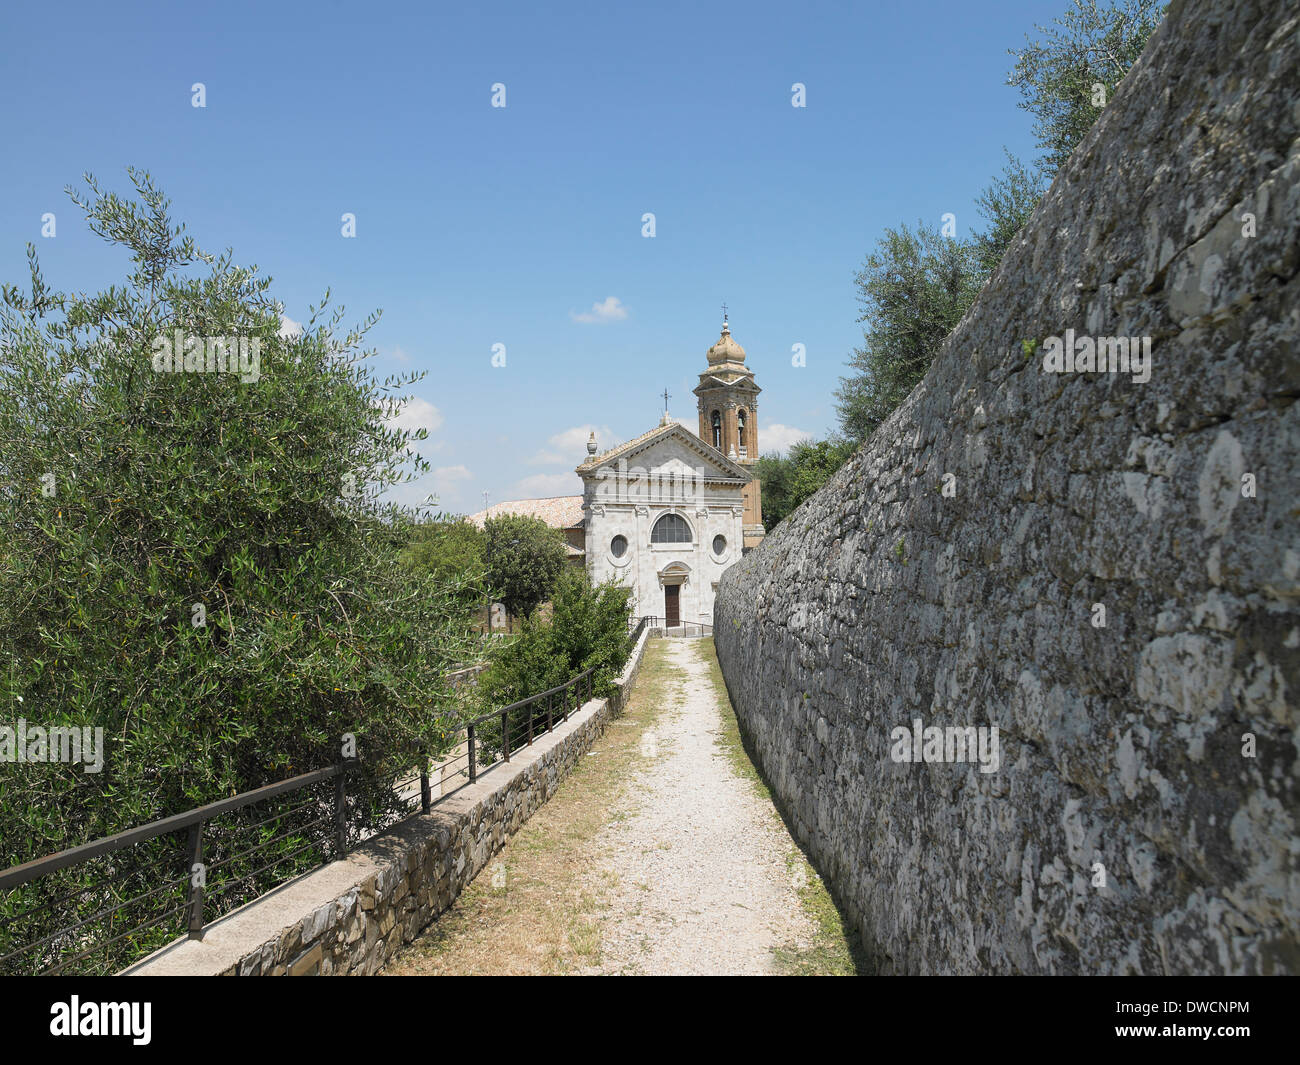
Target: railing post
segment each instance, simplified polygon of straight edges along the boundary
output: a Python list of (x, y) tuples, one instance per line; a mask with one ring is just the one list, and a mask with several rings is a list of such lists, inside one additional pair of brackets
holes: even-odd
[(196, 876), (195, 866), (202, 863), (202, 821), (189, 828), (187, 849), (188, 907), (188, 939), (202, 939), (204, 894), (204, 878)]
[(347, 848), (347, 828), (346, 821), (345, 786), (346, 762), (340, 763), (335, 788), (335, 827), (336, 861), (346, 856)]
[(547, 732), (551, 731), (553, 727), (553, 711), (552, 707), (553, 701), (553, 693), (547, 693)]
[(467, 727), (468, 741), (468, 756), (469, 778), (471, 783), (475, 782), (477, 777), (476, 764), (476, 753), (475, 726), (471, 724)]
[(421, 766), (420, 783), (422, 812), (426, 814), (431, 811), (431, 791), (427, 753), (422, 751), (421, 755), (422, 761)]
[(563, 718), (566, 722), (569, 715), (569, 690), (567, 684), (562, 690), (562, 700)]
[(502, 710), (502, 736), (504, 759), (507, 763), (510, 761), (509, 723), (508, 710)]
[(529, 746), (533, 741), (533, 703), (529, 703), (527, 706), (528, 717), (527, 718), (527, 741)]

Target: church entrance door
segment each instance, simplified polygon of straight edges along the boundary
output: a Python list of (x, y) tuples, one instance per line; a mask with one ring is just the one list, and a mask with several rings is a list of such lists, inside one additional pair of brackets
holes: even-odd
[(664, 591), (665, 595), (665, 627), (677, 627), (680, 623), (680, 585), (676, 584), (665, 585)]

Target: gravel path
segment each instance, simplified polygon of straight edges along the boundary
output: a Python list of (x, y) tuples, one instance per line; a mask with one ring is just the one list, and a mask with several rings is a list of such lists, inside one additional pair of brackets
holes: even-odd
[(600, 922), (602, 963), (587, 972), (665, 974), (774, 974), (774, 948), (805, 947), (813, 937), (813, 924), (800, 906), (789, 858), (794, 846), (781, 821), (751, 783), (738, 775), (716, 743), (724, 725), (706, 661), (696, 640), (667, 639), (666, 656), (675, 674), (670, 705), (640, 740), (644, 763), (630, 789), (631, 801), (625, 815), (602, 830), (593, 843), (591, 883), (601, 885), (611, 905)]

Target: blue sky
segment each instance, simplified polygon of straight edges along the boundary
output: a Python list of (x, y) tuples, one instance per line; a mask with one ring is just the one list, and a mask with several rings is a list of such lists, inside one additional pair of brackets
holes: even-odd
[[(432, 430), (421, 450), (437, 472), (402, 495), (412, 501), (436, 490), (444, 509), (467, 512), (513, 497), (576, 493), (587, 431), (596, 429), (602, 449), (657, 425), (667, 387), (671, 413), (695, 427), (693, 387), (719, 330), (722, 301), (762, 389), (758, 434), (763, 450), (835, 428), (833, 391), (861, 331), (852, 277), (885, 226), (956, 213), (959, 236), (981, 226), (973, 201), (1002, 163), (1002, 147), (1032, 158), (1031, 121), (1005, 82), (1010, 48), (1062, 11), (1066, 0), (750, 3), (565, 4), (293, 3), (7, 5), (0, 17), (0, 98), (6, 100), (0, 180), (0, 281), (24, 282), (26, 241), (37, 243), (48, 282), (63, 289), (102, 287), (124, 276), (124, 258), (89, 234), (63, 189), (91, 170), (105, 187), (127, 191), (126, 165), (149, 169), (201, 245), (269, 272), (289, 318), (302, 321), (328, 287), (353, 322), (379, 307), (384, 316), (370, 335), (381, 371), (423, 369), (406, 421)], [(57, 236), (41, 238), (43, 213), (57, 214)], [(343, 212), (356, 215), (356, 238), (341, 236)], [(806, 108), (791, 107), (793, 83), (806, 85)], [(506, 85), (506, 107), (491, 107), (493, 84)], [(192, 107), (193, 83), (205, 85), (206, 108)], [(792, 345), (805, 345), (806, 367), (791, 366)], [(641, 236), (644, 213), (655, 214), (656, 236)], [(505, 367), (491, 366), (493, 344), (505, 344)]]

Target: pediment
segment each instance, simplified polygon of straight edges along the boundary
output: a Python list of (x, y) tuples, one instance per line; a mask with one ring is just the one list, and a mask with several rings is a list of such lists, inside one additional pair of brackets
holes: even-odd
[(683, 426), (673, 423), (612, 450), (578, 467), (578, 471), (584, 478), (596, 475), (599, 470), (607, 467), (617, 470), (623, 461), (628, 468), (640, 467), (670, 475), (675, 472), (687, 473), (703, 467), (705, 480), (748, 482), (753, 478), (748, 470), (720, 453)]

